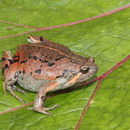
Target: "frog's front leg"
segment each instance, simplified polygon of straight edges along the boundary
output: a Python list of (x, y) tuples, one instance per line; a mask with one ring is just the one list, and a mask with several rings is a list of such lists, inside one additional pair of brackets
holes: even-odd
[(13, 96), (18, 100), (23, 103), (24, 103), (24, 101), (14, 93), (14, 89), (15, 90), (17, 91), (25, 94), (25, 92), (15, 87), (17, 86), (13, 85), (15, 84), (16, 81), (17, 83), (17, 72), (13, 74), (13, 71), (12, 73), (8, 73), (10, 74), (6, 76), (8, 77), (5, 76), (5, 78), (3, 82), (3, 86), (5, 92), (7, 89), (11, 94)]
[(25, 103), (23, 100), (14, 93), (14, 80), (13, 82), (10, 78), (9, 80), (4, 81), (4, 83), (6, 86), (6, 88), (11, 94), (13, 96), (18, 100), (23, 103)]
[(13, 96), (22, 103), (25, 103), (22, 99), (15, 94), (12, 86), (7, 86), (7, 89), (11, 94)]
[(47, 111), (53, 109), (57, 107), (57, 105), (55, 105), (49, 108), (45, 108), (44, 105), (46, 98), (46, 93), (56, 87), (57, 84), (55, 83), (47, 83), (41, 86), (40, 87), (37, 93), (34, 103), (33, 110), (44, 114), (50, 115), (49, 111), (48, 113)]
[[(14, 86), (15, 82), (17, 82), (17, 80), (19, 72), (17, 69), (18, 66), (18, 60), (14, 59), (13, 58), (10, 51), (7, 51), (3, 52), (3, 53), (1, 61), (2, 66), (4, 75), (3, 88), (5, 94), (6, 90), (7, 90), (17, 99), (21, 102), (23, 103), (25, 102), (14, 93), (14, 89), (18, 91), (20, 90), (18, 88), (17, 90)], [(17, 62), (12, 62), (15, 60), (17, 61)], [(17, 56), (16, 56), (17, 58), (19, 57)]]

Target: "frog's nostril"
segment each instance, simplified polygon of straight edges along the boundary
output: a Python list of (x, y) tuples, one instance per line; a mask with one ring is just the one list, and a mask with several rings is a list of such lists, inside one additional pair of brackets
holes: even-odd
[(98, 70), (98, 67), (94, 67), (94, 69), (97, 73)]
[(84, 74), (88, 72), (90, 69), (90, 67), (86, 66), (82, 66), (80, 71)]

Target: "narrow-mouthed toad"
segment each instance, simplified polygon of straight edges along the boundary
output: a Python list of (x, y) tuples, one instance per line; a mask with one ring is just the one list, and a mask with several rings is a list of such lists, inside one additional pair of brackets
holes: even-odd
[(48, 108), (43, 107), (44, 105), (46, 94), (48, 92), (55, 91), (63, 89), (68, 88), (76, 84), (81, 82), (86, 81), (92, 77), (96, 73), (98, 69), (96, 63), (95, 65), (94, 60), (92, 57), (86, 58), (82, 56), (73, 53), (69, 48), (59, 44), (50, 41), (41, 37), (33, 36), (28, 36), (28, 41), (35, 44), (26, 44), (18, 45), (16, 52), (13, 57), (10, 52), (11, 51), (5, 51), (3, 54), (1, 61), (4, 77), (3, 86), (4, 90), (8, 90), (13, 96), (22, 102), (24, 101), (14, 93), (14, 89), (15, 90), (22, 92), (24, 92), (15, 87), (15, 83), (17, 83), (23, 88), (29, 91), (36, 92), (37, 92), (37, 94), (34, 103), (33, 110), (41, 113), (48, 114), (49, 114), (47, 111), (56, 107), (56, 105), (52, 107)]

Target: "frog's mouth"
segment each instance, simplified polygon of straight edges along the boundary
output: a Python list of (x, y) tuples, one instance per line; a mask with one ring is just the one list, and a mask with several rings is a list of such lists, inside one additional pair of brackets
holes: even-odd
[(75, 75), (68, 83), (70, 85), (71, 85), (85, 81), (89, 80), (90, 78), (94, 76), (98, 69), (97, 67), (93, 67), (92, 69), (92, 67), (89, 69), (85, 69), (87, 70), (85, 74), (85, 72), (80, 72)]
[(82, 70), (81, 71), (81, 75), (78, 80), (80, 82), (86, 81), (92, 77), (97, 73), (98, 69), (98, 67), (96, 66), (90, 66), (92, 67), (81, 68)]

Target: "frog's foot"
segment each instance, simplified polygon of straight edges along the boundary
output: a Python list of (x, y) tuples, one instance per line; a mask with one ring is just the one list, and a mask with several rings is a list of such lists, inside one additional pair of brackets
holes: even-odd
[(55, 105), (49, 108), (42, 107), (42, 105), (43, 107), (46, 99), (46, 94), (50, 89), (54, 88), (57, 84), (56, 82), (47, 82), (47, 83), (40, 86), (37, 93), (34, 103), (33, 110), (37, 112), (44, 113), (42, 114), (50, 115), (50, 113), (48, 112), (46, 112), (57, 107), (57, 105)]
[(48, 112), (47, 111), (51, 110), (57, 107), (59, 105), (54, 105), (54, 106), (47, 108), (43, 107), (33, 108), (34, 111), (42, 113), (50, 116), (51, 114)]
[(18, 88), (14, 85), (13, 86), (13, 90), (15, 90), (21, 93), (26, 95), (25, 91)]
[(58, 105), (54, 105), (54, 106), (47, 108), (43, 108), (47, 111), (54, 109), (58, 107)]
[[(47, 111), (53, 109), (57, 107), (58, 107), (58, 105), (54, 105), (54, 106), (47, 108), (43, 108)], [(29, 108), (26, 109), (28, 110), (33, 110), (33, 107), (29, 107)]]
[(11, 94), (13, 96), (22, 103), (25, 103), (23, 100), (14, 93), (13, 88), (12, 86), (8, 86), (7, 89)]

